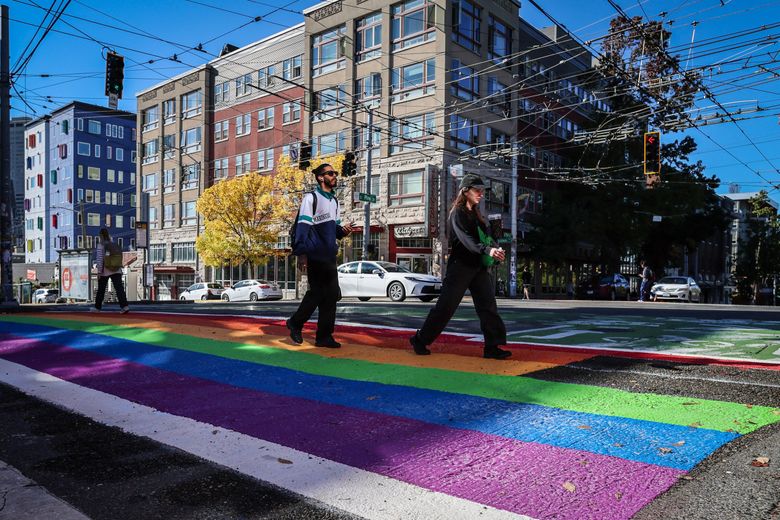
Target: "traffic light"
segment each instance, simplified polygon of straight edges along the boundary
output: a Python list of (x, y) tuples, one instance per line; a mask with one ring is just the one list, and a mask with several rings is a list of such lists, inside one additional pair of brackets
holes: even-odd
[(105, 95), (116, 94), (118, 99), (122, 98), (124, 71), (124, 57), (113, 52), (108, 52), (106, 58), (106, 74)]
[(656, 175), (660, 174), (661, 166), (660, 132), (646, 132), (644, 135), (644, 175)]
[(312, 145), (308, 142), (304, 141), (300, 143), (299, 164), (299, 169), (304, 170), (308, 169), (310, 165), (311, 154), (312, 150)]
[(350, 151), (348, 151), (344, 154), (344, 158), (342, 168), (342, 175), (348, 177), (353, 176), (357, 174), (357, 161), (355, 153)]

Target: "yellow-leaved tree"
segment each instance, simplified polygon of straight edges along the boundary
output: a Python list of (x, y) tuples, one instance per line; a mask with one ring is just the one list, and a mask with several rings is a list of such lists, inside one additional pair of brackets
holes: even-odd
[(331, 156), (326, 159), (314, 158), (308, 170), (302, 170), (286, 156), (281, 156), (273, 174), (252, 172), (238, 177), (217, 182), (206, 190), (197, 201), (196, 208), (204, 220), (204, 232), (197, 238), (196, 249), (206, 265), (217, 267), (248, 263), (255, 266), (262, 265), (270, 256), (287, 253), (276, 248), (279, 235), (287, 232), (298, 209), (302, 195), (317, 185), (310, 170), (324, 162), (341, 166), (344, 156)]

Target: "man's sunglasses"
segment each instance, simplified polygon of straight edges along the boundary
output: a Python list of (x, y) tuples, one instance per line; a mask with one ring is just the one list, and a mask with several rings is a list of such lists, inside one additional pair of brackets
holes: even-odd
[(327, 171), (322, 173), (323, 177), (324, 175), (333, 176), (338, 176), (339, 174), (340, 173), (334, 170), (333, 170), (331, 171)]

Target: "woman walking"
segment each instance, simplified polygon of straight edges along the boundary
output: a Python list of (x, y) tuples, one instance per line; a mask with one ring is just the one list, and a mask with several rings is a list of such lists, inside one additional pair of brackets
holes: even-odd
[(463, 298), (466, 290), (470, 290), (479, 320), (485, 343), (483, 357), (493, 359), (503, 359), (511, 356), (511, 352), (498, 347), (506, 344), (506, 331), (504, 323), (498, 313), (490, 276), (486, 267), (491, 259), (501, 261), (505, 256), (503, 249), (485, 244), (479, 235), (488, 236), (488, 228), (477, 206), (484, 195), (485, 186), (481, 178), (473, 174), (466, 174), (463, 179), (449, 216), (450, 240), (450, 254), (440, 296), (435, 306), (430, 312), (423, 325), (409, 341), (417, 355), (428, 355), (432, 352), (427, 347), (434, 342), (446, 326)]

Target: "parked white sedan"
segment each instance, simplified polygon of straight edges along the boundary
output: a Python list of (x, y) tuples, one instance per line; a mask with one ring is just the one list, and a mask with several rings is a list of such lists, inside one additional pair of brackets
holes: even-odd
[(199, 300), (220, 299), (225, 287), (218, 283), (195, 283), (190, 286), (180, 294), (180, 300)]
[(394, 263), (378, 261), (358, 261), (342, 264), (338, 269), (338, 276), (342, 297), (357, 297), (362, 301), (367, 301), (372, 297), (388, 297), (393, 301), (399, 302), (408, 297), (414, 297), (426, 302), (431, 301), (440, 294), (442, 281), (439, 277), (429, 275), (414, 273)]
[(693, 278), (681, 276), (674, 276), (672, 277), (666, 277), (662, 278), (651, 287), (651, 294), (655, 300), (669, 300), (691, 302), (700, 302), (701, 289)]
[(239, 281), (231, 287), (225, 289), (221, 296), (223, 301), (247, 301), (270, 300), (278, 300), (282, 299), (283, 295), (282, 291), (276, 283), (270, 282), (264, 280), (251, 279)]

